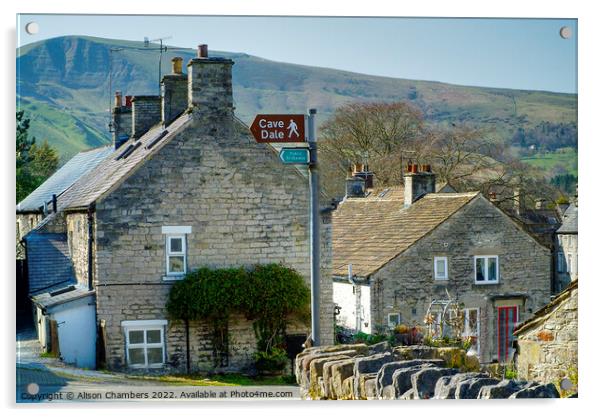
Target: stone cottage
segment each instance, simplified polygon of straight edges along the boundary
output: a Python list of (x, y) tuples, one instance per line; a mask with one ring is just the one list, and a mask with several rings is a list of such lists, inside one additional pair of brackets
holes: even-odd
[(111, 146), (106, 146), (80, 152), (61, 167), (57, 171), (16, 206), (16, 229), (17, 251), (17, 259), (24, 259), (24, 252), (21, 240), (26, 235), (38, 225), (40, 221), (49, 214), (56, 210), (56, 198), (60, 195), (78, 179), (83, 175), (95, 167), (114, 150)]
[[(422, 327), (427, 313), (432, 319), (432, 329), (441, 329), (446, 322), (461, 320), (462, 336), (473, 339), (473, 351), (479, 355), (481, 362), (508, 361), (511, 357), (512, 333), (515, 325), (550, 301), (551, 251), (541, 244), (505, 213), (478, 192), (458, 193), (435, 193), (435, 175), (428, 166), (410, 165), (404, 176), (404, 186), (387, 189), (377, 192), (365, 187), (365, 179), (355, 175), (347, 180), (347, 195), (333, 216), (333, 289), (340, 325), (345, 323), (355, 331), (383, 333), (399, 324)], [(458, 307), (455, 313), (445, 307), (454, 304)]]
[(560, 382), (567, 377), (574, 384), (577, 378), (578, 360), (578, 279), (570, 283), (553, 301), (534, 313), (530, 319), (525, 321), (516, 328), (514, 333), (517, 339), (516, 369), (520, 378), (548, 383), (552, 382), (561, 386)]
[(578, 279), (578, 202), (576, 198), (564, 212), (562, 218), (562, 224), (555, 233), (556, 241), (555, 247), (556, 269), (555, 286), (554, 290), (556, 293), (560, 292), (570, 284)]
[[(34, 234), (54, 233), (67, 243), (69, 258), (77, 288), (85, 288), (94, 293), (100, 351), (98, 356), (108, 369), (178, 371), (215, 370), (215, 353), (210, 341), (210, 324), (203, 322), (191, 323), (189, 352), (186, 345), (184, 324), (167, 318), (165, 304), (172, 285), (189, 271), (199, 268), (250, 266), (261, 263), (282, 263), (296, 270), (310, 282), (309, 193), (307, 178), (294, 166), (282, 164), (270, 144), (256, 143), (245, 125), (235, 117), (232, 90), (232, 60), (208, 56), (205, 44), (187, 66), (187, 74), (182, 74), (182, 58), (174, 58), (172, 74), (162, 77), (162, 97), (126, 96), (125, 104), (117, 93), (113, 117), (115, 148), (109, 157), (79, 179), (58, 198), (57, 212)], [(321, 340), (325, 343), (333, 342), (333, 317), (330, 245), (330, 211), (323, 209), (321, 227), (322, 246)], [(237, 316), (229, 325), (231, 337), (225, 359), (219, 365), (219, 371), (242, 370), (252, 363), (256, 342), (251, 323)], [(305, 326), (293, 325), (288, 332), (308, 334)]]

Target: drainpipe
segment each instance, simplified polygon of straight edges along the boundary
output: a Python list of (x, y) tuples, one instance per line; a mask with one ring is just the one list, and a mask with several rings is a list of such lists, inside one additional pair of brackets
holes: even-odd
[(186, 362), (187, 370), (187, 374), (190, 374), (191, 371), (190, 366), (190, 361), (191, 363), (190, 356), (190, 348), (189, 327), (189, 320), (187, 317), (185, 320), (186, 346), (186, 350), (187, 364)]
[(93, 290), (93, 253), (94, 231), (94, 215), (95, 205), (93, 202), (88, 208), (87, 216), (88, 224), (88, 290)]

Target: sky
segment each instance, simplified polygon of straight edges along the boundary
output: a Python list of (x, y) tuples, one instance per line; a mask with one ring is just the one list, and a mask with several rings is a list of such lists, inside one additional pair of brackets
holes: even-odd
[[(196, 16), (37, 15), (21, 14), (17, 20), (18, 46), (53, 37), (68, 35), (84, 35), (118, 39), (136, 40), (165, 38), (168, 45), (195, 48), (198, 43), (207, 43), (210, 50), (240, 52), (276, 61), (339, 69), (380, 76), (445, 82), (454, 84), (573, 93), (577, 93), (577, 19), (498, 19), (419, 18), (261, 17)], [(38, 23), (39, 32), (32, 36), (24, 28), (30, 22)], [(560, 36), (560, 28), (565, 26), (571, 28), (572, 36), (566, 40)]]

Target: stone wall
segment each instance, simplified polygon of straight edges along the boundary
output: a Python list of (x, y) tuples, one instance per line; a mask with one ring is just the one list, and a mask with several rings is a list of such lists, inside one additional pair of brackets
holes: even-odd
[[(480, 359), (487, 363), (497, 357), (497, 307), (508, 305), (517, 305), (521, 322), (549, 301), (551, 290), (551, 253), (523, 231), (511, 220), (485, 199), (479, 196), (402, 254), (386, 265), (373, 276), (371, 286), (373, 331), (387, 327), (387, 313), (401, 313), (401, 323), (411, 326), (424, 326), (423, 320), (432, 299), (447, 299), (446, 290), (467, 308), (478, 308), (480, 317)], [(474, 255), (497, 255), (499, 259), (499, 284), (475, 284)], [(447, 256), (449, 280), (435, 281), (433, 272), (435, 256)]]
[(21, 239), (34, 228), (35, 228), (44, 216), (40, 213), (17, 213), (16, 218), (16, 259), (25, 259), (25, 249), (21, 243)]
[[(308, 196), (307, 180), (294, 167), (281, 164), (276, 153), (268, 145), (255, 143), (244, 126), (230, 118), (217, 120), (199, 118), (188, 128), (180, 133), (96, 206), (96, 274), (98, 317), (105, 322), (107, 363), (110, 368), (123, 367), (125, 359), (122, 320), (166, 319), (165, 304), (171, 283), (166, 280), (165, 236), (161, 226), (191, 226), (191, 233), (186, 236), (188, 271), (204, 266), (214, 268), (280, 262), (299, 271), (310, 284)], [(323, 343), (331, 343), (333, 339), (332, 283), (330, 279), (330, 214), (325, 214), (321, 225), (323, 251), (322, 264), (321, 319)], [(168, 323), (167, 350), (171, 357), (182, 352), (182, 333), (177, 324)], [(236, 356), (239, 342), (231, 345), (233, 353), (230, 369), (243, 368), (246, 364)], [(206, 352), (206, 337), (200, 336), (193, 340), (195, 350)], [(237, 328), (234, 341), (242, 339), (243, 331)], [(246, 336), (240, 346), (247, 347), (251, 345)]]
[(135, 96), (132, 100), (132, 124), (131, 135), (136, 138), (140, 137), (150, 129), (154, 125), (160, 122), (162, 117), (161, 108), (161, 97), (157, 96)]
[(520, 377), (531, 379), (546, 383), (550, 382), (557, 383), (564, 378), (573, 379), (577, 377), (578, 351), (578, 285), (574, 283), (546, 308), (536, 314), (533, 319), (517, 330), (518, 348), (518, 353), (516, 361), (517, 370)]
[(303, 399), (324, 400), (394, 400), (446, 399), (558, 398), (559, 394), (554, 384), (546, 384), (518, 379), (500, 379), (481, 369), (477, 359), (458, 348), (435, 348), (424, 346), (408, 346), (391, 348), (387, 342), (371, 346), (362, 344), (348, 345), (333, 345), (306, 349), (297, 356), (295, 362), (295, 375)]
[(86, 286), (88, 285), (88, 235), (88, 224), (87, 213), (70, 213), (66, 215), (67, 235), (71, 259), (74, 267), (75, 276), (79, 284)]

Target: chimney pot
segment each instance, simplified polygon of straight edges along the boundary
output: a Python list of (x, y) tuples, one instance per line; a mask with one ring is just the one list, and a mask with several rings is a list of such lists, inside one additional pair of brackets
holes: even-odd
[(208, 58), (208, 45), (206, 44), (200, 44), (199, 46), (198, 44), (197, 52), (198, 58)]
[(171, 59), (172, 65), (172, 73), (175, 74), (182, 74), (182, 63), (183, 59), (180, 57), (175, 57)]
[(115, 94), (115, 102), (114, 106), (117, 108), (121, 107), (122, 105), (122, 94), (120, 91), (116, 91)]
[(132, 96), (130, 95), (126, 95), (125, 98), (125, 106), (127, 107), (131, 107), (132, 105)]

